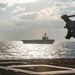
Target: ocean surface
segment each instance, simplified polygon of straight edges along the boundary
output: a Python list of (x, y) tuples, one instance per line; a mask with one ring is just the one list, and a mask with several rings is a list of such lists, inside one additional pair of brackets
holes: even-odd
[(59, 42), (57, 41), (52, 44), (25, 44), (21, 41), (9, 41), (7, 42), (0, 42), (0, 60), (9, 59), (47, 59), (52, 58), (50, 59), (59, 58), (75, 58), (75, 42)]

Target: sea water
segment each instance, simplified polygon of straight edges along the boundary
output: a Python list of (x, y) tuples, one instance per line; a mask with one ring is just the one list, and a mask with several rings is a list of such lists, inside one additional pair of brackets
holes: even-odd
[(6, 42), (2, 41), (4, 42), (0, 42), (0, 59), (4, 59), (2, 60), (7, 59), (47, 59), (62, 58), (75, 58), (75, 42), (57, 42), (59, 41), (52, 43), (54, 44), (26, 44), (21, 41), (8, 41)]

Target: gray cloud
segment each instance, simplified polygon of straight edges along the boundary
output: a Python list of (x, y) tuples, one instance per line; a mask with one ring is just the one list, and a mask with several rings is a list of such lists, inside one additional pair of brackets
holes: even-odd
[(7, 4), (1, 3), (0, 4), (0, 10), (5, 10), (7, 6)]
[(0, 7), (4, 8), (8, 5), (7, 4), (0, 3)]

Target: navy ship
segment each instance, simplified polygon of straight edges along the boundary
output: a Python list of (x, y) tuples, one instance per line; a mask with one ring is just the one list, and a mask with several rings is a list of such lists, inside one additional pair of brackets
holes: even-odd
[(41, 38), (43, 39), (33, 40), (20, 40), (24, 43), (28, 43), (31, 44), (29, 43), (34, 44), (53, 44), (55, 40), (54, 39), (50, 39), (46, 36), (46, 32), (43, 37)]

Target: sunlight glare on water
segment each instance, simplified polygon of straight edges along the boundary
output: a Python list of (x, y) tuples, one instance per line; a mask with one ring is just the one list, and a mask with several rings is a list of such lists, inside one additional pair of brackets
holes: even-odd
[(46, 44), (48, 45), (45, 44), (23, 44), (23, 42), (19, 41), (14, 41), (16, 42), (12, 41), (10, 42), (2, 42), (1, 47), (1, 51), (3, 52), (0, 52), (1, 56), (0, 58), (5, 59), (29, 59), (40, 58), (38, 59), (43, 58), (52, 58), (52, 54), (51, 56), (52, 52), (51, 54), (50, 50), (53, 51), (51, 47), (53, 46), (51, 45)]
[(70, 57), (68, 58), (75, 57), (75, 42), (55, 42), (52, 44), (25, 44), (21, 41), (10, 41), (8, 42), (0, 42), (0, 59), (44, 59), (48, 58), (46, 59), (53, 58), (51, 59), (56, 58), (67, 58)]
[(39, 44), (25, 44), (25, 50), (26, 50), (28, 54), (28, 58), (34, 58), (32, 59), (37, 58), (46, 58), (50, 57), (51, 58), (50, 52), (49, 49), (51, 50), (52, 49), (48, 47), (51, 47), (51, 45)]

